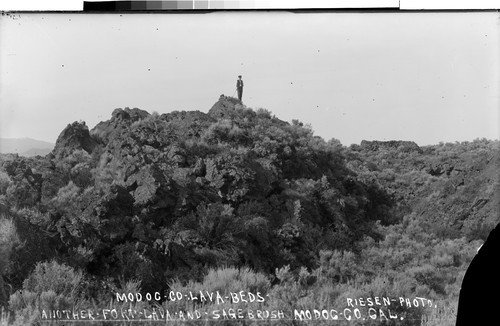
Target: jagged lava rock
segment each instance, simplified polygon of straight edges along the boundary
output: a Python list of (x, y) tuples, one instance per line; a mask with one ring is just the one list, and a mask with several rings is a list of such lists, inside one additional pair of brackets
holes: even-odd
[(147, 111), (136, 108), (130, 109), (127, 107), (124, 109), (118, 108), (113, 111), (112, 114), (112, 118), (126, 120), (137, 121), (141, 119), (143, 119), (149, 116), (150, 115)]
[(423, 153), (422, 149), (413, 141), (402, 141), (398, 140), (384, 141), (372, 141), (362, 140), (360, 146), (366, 150), (377, 151), (381, 149), (395, 149), (400, 150), (406, 152), (412, 152), (414, 151), (419, 153)]
[(52, 153), (56, 159), (60, 159), (70, 154), (75, 150), (83, 149), (90, 154), (97, 145), (97, 143), (91, 136), (88, 128), (84, 122), (74, 122), (68, 125), (61, 133), (58, 137), (57, 141)]
[[(209, 116), (217, 120), (223, 120), (225, 119), (230, 120), (234, 123), (238, 123), (244, 120), (247, 121), (252, 121), (256, 118), (257, 114), (253, 109), (248, 108), (244, 105), (237, 99), (229, 96), (221, 95), (218, 101), (211, 108), (208, 113)], [(281, 120), (274, 116), (269, 116), (272, 122), (278, 126), (282, 126), (281, 127), (289, 125), (289, 123), (285, 121)]]
[(238, 99), (231, 97), (221, 95), (219, 99), (212, 107), (209, 111), (208, 115), (216, 119), (229, 118), (233, 116), (235, 111), (237, 107), (243, 107)]
[(185, 138), (186, 137), (200, 137), (204, 130), (206, 130), (210, 125), (217, 120), (205, 113), (198, 111), (174, 111), (170, 113), (166, 113), (161, 115), (161, 120), (173, 125), (177, 126), (177, 128), (174, 128), (176, 136)]
[(136, 108), (131, 109), (127, 107), (124, 109), (118, 108), (113, 111), (111, 119), (106, 121), (102, 121), (97, 124), (90, 132), (91, 136), (100, 143), (105, 144), (109, 142), (110, 138), (118, 137), (124, 132), (122, 131), (127, 131), (132, 123), (146, 118), (151, 115), (147, 111)]

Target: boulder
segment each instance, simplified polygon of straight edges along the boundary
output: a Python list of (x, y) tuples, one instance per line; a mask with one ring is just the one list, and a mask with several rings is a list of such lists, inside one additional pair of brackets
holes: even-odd
[(55, 159), (60, 159), (70, 154), (75, 150), (79, 150), (83, 149), (90, 154), (97, 145), (97, 143), (91, 136), (88, 128), (84, 122), (73, 122), (72, 124), (68, 124), (58, 137), (56, 144), (52, 152)]

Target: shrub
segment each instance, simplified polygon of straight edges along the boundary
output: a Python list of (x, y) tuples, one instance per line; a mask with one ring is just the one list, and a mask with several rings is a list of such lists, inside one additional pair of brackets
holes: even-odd
[(0, 308), (7, 303), (7, 296), (3, 279), (3, 276), (8, 272), (10, 264), (10, 260), (11, 254), (16, 245), (20, 244), (20, 240), (16, 231), (16, 228), (12, 219), (1, 216), (0, 219)]
[(23, 283), (23, 288), (11, 295), (9, 303), (10, 309), (15, 312), (16, 319), (20, 319), (32, 323), (40, 318), (41, 311), (46, 310), (46, 311), (56, 309), (60, 310), (65, 309), (71, 309), (80, 304), (79, 293), (79, 287), (83, 277), (83, 274), (64, 264), (60, 264), (54, 261), (37, 264), (34, 270)]

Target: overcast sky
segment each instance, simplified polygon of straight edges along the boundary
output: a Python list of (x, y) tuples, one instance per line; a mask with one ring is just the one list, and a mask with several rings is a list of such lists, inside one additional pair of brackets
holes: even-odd
[(311, 125), (316, 134), (326, 139), (337, 138), (346, 146), (363, 140), (412, 140), (422, 145), (469, 140), (479, 138), (498, 139), (500, 135), (500, 13), (490, 12), (418, 13), (320, 13), (295, 14), (284, 12), (264, 12), (230, 13), (221, 12), (209, 14), (34, 14), (0, 16), (0, 138), (28, 137), (53, 142), (68, 123), (83, 119), (91, 129), (99, 121), (109, 119), (114, 108), (133, 107), (162, 113), (178, 110), (198, 110), (207, 112), (221, 94), (234, 95), (237, 75), (241, 74), (245, 83), (243, 101), (248, 107), (268, 109), (282, 120), (298, 119)]

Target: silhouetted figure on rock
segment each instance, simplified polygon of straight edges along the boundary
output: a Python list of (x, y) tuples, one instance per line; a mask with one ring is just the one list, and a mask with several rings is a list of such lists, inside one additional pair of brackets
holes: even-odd
[(456, 326), (483, 325), (500, 325), (500, 317), (499, 319), (500, 306), (500, 224), (498, 224), (495, 229), (491, 231), (486, 241), (480, 249), (470, 264), (463, 279), (458, 306)]
[(242, 101), (243, 87), (244, 85), (242, 79), (241, 80), (242, 76), (240, 75), (239, 74), (236, 86), (238, 94), (238, 98), (240, 102)]

